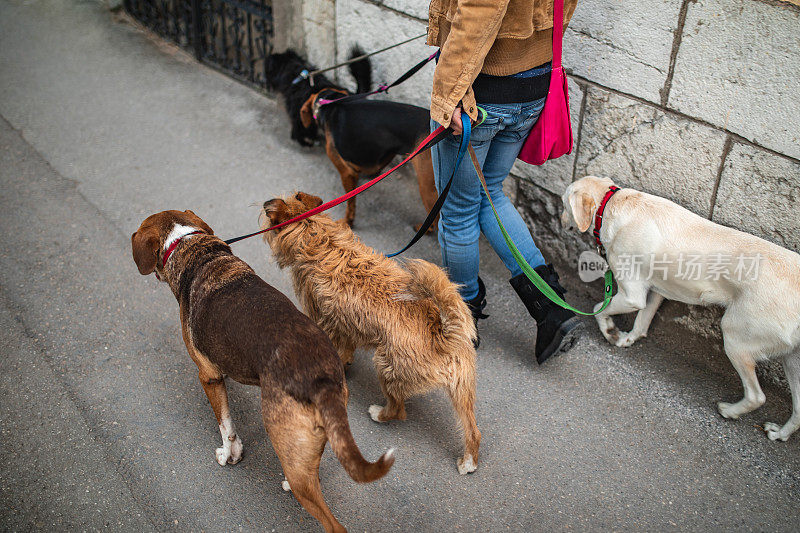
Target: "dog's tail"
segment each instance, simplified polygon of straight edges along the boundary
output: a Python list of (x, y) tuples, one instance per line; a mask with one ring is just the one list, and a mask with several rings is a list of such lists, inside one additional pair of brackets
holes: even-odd
[(363, 457), (350, 430), (344, 396), (340, 387), (332, 385), (320, 387), (318, 392), (313, 396), (312, 401), (319, 412), (321, 416), (325, 430), (334, 453), (346, 471), (354, 481), (364, 483), (373, 481), (381, 478), (389, 471), (395, 460), (393, 448), (384, 453), (376, 462), (370, 463)]
[[(357, 86), (356, 92), (359, 93), (369, 92), (372, 86), (371, 65), (369, 58), (365, 58), (350, 64), (349, 65), (349, 70), (356, 82)], [(354, 45), (351, 49), (348, 59), (352, 59), (365, 54), (365, 53), (358, 45)]]
[(469, 332), (469, 341), (474, 341), (477, 337), (477, 332), (470, 311), (447, 276), (437, 265), (421, 260), (411, 260), (405, 263), (405, 268), (411, 273), (411, 279), (406, 290), (417, 299), (430, 298), (438, 308), (442, 322), (442, 331), (443, 341), (448, 343), (463, 339), (463, 331)]

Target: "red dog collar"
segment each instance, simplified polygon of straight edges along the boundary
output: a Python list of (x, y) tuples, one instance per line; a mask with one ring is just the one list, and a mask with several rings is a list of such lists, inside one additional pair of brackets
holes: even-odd
[(602, 223), (603, 214), (607, 203), (610, 199), (620, 188), (612, 185), (606, 193), (601, 202), (595, 214), (595, 226), (593, 232), (596, 242), (598, 252), (605, 257), (605, 250), (600, 238), (600, 231)]
[(162, 268), (164, 268), (168, 259), (182, 239), (191, 235), (202, 233), (205, 232), (198, 230), (193, 232), (186, 234), (178, 238), (169, 246), (165, 252), (162, 262)]

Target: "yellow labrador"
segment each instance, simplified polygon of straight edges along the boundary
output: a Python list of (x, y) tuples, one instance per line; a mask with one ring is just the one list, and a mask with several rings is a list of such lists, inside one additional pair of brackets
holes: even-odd
[[(664, 298), (696, 305), (720, 305), (726, 308), (721, 324), (726, 354), (741, 378), (745, 398), (734, 404), (719, 402), (717, 407), (722, 417), (734, 419), (763, 405), (765, 398), (756, 376), (757, 362), (782, 357), (793, 400), (793, 413), (784, 426), (765, 422), (764, 427), (769, 439), (785, 441), (800, 425), (800, 263), (800, 255), (752, 235), (711, 222), (668, 200), (631, 189), (621, 189), (608, 199), (600, 223), (599, 236), (620, 289), (608, 307), (595, 317), (601, 331), (608, 341), (618, 346), (629, 346), (646, 334), (656, 311)], [(575, 227), (582, 232), (596, 225), (595, 215), (613, 183), (611, 179), (587, 176), (569, 185), (563, 196), (562, 226), (571, 229)], [(632, 330), (623, 334), (616, 328), (611, 316), (638, 311)]]

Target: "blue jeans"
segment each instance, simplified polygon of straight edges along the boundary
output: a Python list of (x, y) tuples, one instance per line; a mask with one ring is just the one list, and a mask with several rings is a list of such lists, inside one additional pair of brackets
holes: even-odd
[[(452, 281), (461, 285), (461, 297), (466, 300), (474, 298), (478, 293), (479, 251), (478, 239), (482, 231), (513, 277), (522, 273), (507, 246), (468, 154), (466, 154), (454, 178), (449, 195), (441, 209), (438, 235), (444, 264)], [(545, 263), (543, 256), (535, 244), (527, 226), (517, 210), (503, 192), (503, 184), (527, 136), (543, 109), (545, 98), (531, 102), (512, 104), (478, 104), (488, 112), (485, 121), (472, 129), (471, 143), (481, 164), (489, 192), (504, 226), (526, 260), (534, 268)], [(433, 165), (437, 189), (440, 193), (452, 173), (461, 137), (451, 136), (432, 147)], [(432, 129), (439, 126), (432, 120)]]

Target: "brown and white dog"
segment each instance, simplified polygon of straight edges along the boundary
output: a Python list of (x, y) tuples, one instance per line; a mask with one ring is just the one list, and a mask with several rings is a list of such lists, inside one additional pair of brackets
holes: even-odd
[[(368, 409), (372, 419), (378, 422), (406, 419), (404, 403), (407, 398), (441, 386), (448, 392), (465, 435), (465, 453), (457, 462), (459, 473), (465, 474), (476, 470), (481, 435), (477, 427), (474, 414), (476, 383), (474, 338), (476, 331), (470, 311), (459, 295), (457, 287), (438, 266), (420, 260), (406, 262), (405, 268), (364, 245), (347, 225), (321, 214), (264, 234), (281, 269), (290, 267), (295, 291), (305, 311), (329, 336), (345, 364), (352, 362), (354, 350), (360, 347), (375, 348), (373, 360), (387, 404), (384, 408), (375, 404)], [(279, 223), (320, 205), (320, 198), (300, 192), (295, 195), (266, 201), (262, 226)]]
[(233, 255), (228, 245), (214, 235), (210, 227), (191, 211), (172, 210), (150, 215), (132, 236), (133, 257), (141, 275), (154, 273), (170, 286), (179, 303), (182, 334), (188, 353), (199, 368), (199, 378), (216, 416), (224, 444), (216, 450), (216, 460), (221, 465), (238, 463), (242, 456), (242, 441), (236, 433), (229, 409), (225, 377), (261, 388), (263, 421), (293, 493), (303, 506), (329, 531), (345, 531), (327, 507), (320, 489), (318, 468), (326, 441), (330, 441), (333, 451), (349, 475), (357, 482), (369, 482), (385, 476), (394, 461), (392, 449), (374, 463), (367, 462), (361, 454), (350, 431), (346, 408), (348, 394), (342, 364), (328, 337), (284, 295), (258, 277), (245, 262)]
[[(595, 316), (601, 331), (608, 341), (618, 346), (629, 346), (645, 335), (653, 318), (664, 297), (694, 305), (719, 305), (726, 308), (721, 323), (726, 353), (741, 379), (745, 398), (734, 404), (719, 402), (716, 407), (723, 417), (734, 419), (759, 407), (766, 401), (755, 372), (757, 362), (781, 357), (793, 399), (793, 413), (783, 427), (769, 421), (763, 425), (770, 440), (786, 440), (800, 425), (800, 255), (752, 235), (711, 222), (666, 199), (630, 189), (621, 189), (607, 201), (600, 230), (600, 237), (619, 288), (608, 307)], [(594, 223), (595, 214), (613, 182), (609, 179), (587, 176), (569, 185), (563, 196), (562, 225), (567, 228), (576, 226), (583, 233)], [(638, 311), (632, 330), (623, 334), (616, 328), (611, 316)]]

